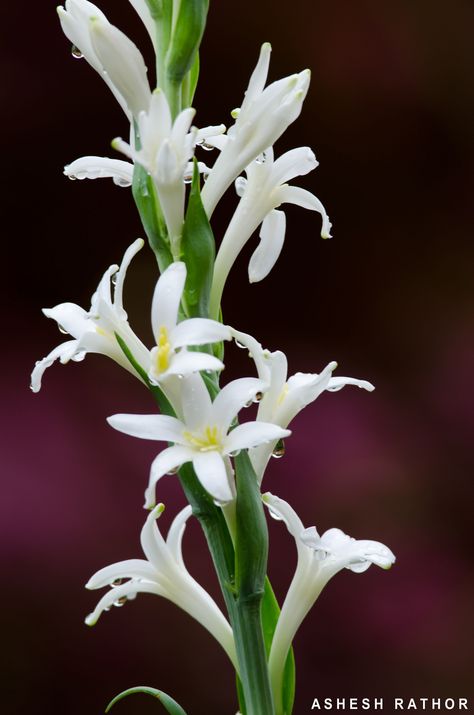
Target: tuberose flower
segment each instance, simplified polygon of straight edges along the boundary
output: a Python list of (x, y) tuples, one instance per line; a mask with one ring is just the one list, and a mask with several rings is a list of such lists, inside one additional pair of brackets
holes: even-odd
[[(123, 288), (126, 272), (132, 259), (144, 244), (143, 239), (137, 239), (125, 252), (121, 265), (111, 265), (104, 274), (91, 300), (91, 306), (89, 312), (74, 303), (61, 303), (50, 309), (43, 309), (43, 313), (57, 322), (61, 332), (70, 334), (74, 339), (62, 343), (36, 364), (31, 376), (31, 389), (37, 393), (41, 387), (41, 381), (44, 371), (59, 359), (63, 365), (70, 360), (81, 361), (87, 353), (98, 353), (108, 356), (136, 376), (136, 372), (123, 352), (115, 336), (117, 333), (128, 347), (139, 364), (148, 365), (150, 361), (149, 351), (129, 326), (127, 314), (123, 307)], [(113, 283), (113, 298), (111, 285)]]
[(272, 686), (278, 709), (278, 702), (281, 697), (281, 687), (286, 657), (297, 630), (324, 587), (335, 574), (345, 568), (357, 573), (367, 570), (373, 563), (384, 569), (389, 569), (395, 561), (395, 556), (389, 548), (379, 542), (367, 540), (356, 540), (348, 536), (338, 529), (329, 529), (320, 537), (315, 527), (305, 528), (297, 514), (287, 502), (267, 492), (262, 498), (273, 517), (284, 522), (295, 541), (298, 557), (296, 570), (282, 607), (272, 643), (269, 659), (269, 669)]
[(109, 424), (117, 430), (139, 438), (175, 443), (161, 452), (155, 459), (151, 468), (149, 485), (145, 494), (145, 505), (148, 509), (155, 504), (155, 487), (158, 480), (166, 474), (174, 471), (187, 462), (192, 462), (197, 476), (203, 486), (218, 504), (226, 504), (235, 498), (235, 489), (230, 457), (238, 451), (288, 436), (290, 432), (276, 425), (262, 422), (247, 422), (231, 429), (232, 423), (238, 412), (268, 386), (257, 378), (242, 378), (232, 381), (223, 388), (212, 402), (202, 377), (198, 373), (182, 379), (181, 404), (182, 420), (166, 415), (147, 415), (117, 414), (108, 418)]
[(193, 511), (190, 506), (185, 507), (174, 519), (169, 529), (166, 541), (160, 532), (156, 522), (164, 510), (164, 504), (159, 504), (151, 511), (141, 531), (141, 544), (146, 559), (132, 559), (116, 563), (101, 569), (93, 575), (86, 585), (87, 589), (95, 589), (111, 586), (110, 590), (101, 598), (93, 612), (86, 619), (86, 624), (93, 626), (103, 612), (114, 605), (122, 605), (128, 600), (135, 598), (138, 593), (151, 593), (168, 599), (185, 611), (205, 627), (222, 646), (236, 669), (238, 668), (232, 629), (219, 608), (212, 598), (188, 572), (183, 561), (182, 548), (182, 540), (187, 520)]
[[(150, 89), (147, 77), (147, 71), (142, 55), (132, 41), (123, 33), (109, 22), (103, 12), (96, 6), (87, 0), (66, 0), (64, 7), (58, 7), (58, 13), (63, 31), (73, 45), (106, 82), (130, 121), (133, 116), (137, 117), (140, 111), (148, 108), (150, 97)], [(139, 13), (142, 18), (146, 17), (143, 6)], [(148, 18), (147, 27), (151, 29)], [(142, 3), (135, 2), (136, 7)]]
[(285, 234), (285, 217), (283, 213), (274, 209), (285, 203), (292, 203), (320, 213), (323, 219), (321, 235), (325, 238), (330, 238), (331, 224), (322, 203), (310, 192), (300, 187), (289, 186), (287, 182), (297, 176), (305, 175), (318, 165), (313, 152), (307, 147), (300, 147), (287, 152), (274, 161), (273, 149), (269, 148), (261, 156), (246, 167), (247, 179), (239, 177), (236, 182), (237, 191), (241, 199), (225, 233), (216, 258), (211, 298), (212, 311), (217, 315), (226, 279), (232, 266), (240, 252), (258, 226), (262, 224), (260, 235), (261, 241), (251, 258), (249, 265), (249, 278), (251, 282), (262, 280), (270, 271), (278, 258), (282, 248)]
[(235, 123), (228, 131), (226, 140), (203, 189), (202, 196), (204, 207), (210, 217), (223, 194), (239, 174), (259, 155), (273, 145), (291, 123), (298, 117), (309, 86), (310, 74), (308, 70), (283, 78), (265, 87), (269, 66), (271, 47), (268, 42), (262, 45), (258, 62), (252, 74), (240, 109), (233, 112)]
[[(333, 360), (319, 373), (296, 373), (288, 378), (288, 363), (285, 354), (280, 351), (271, 352), (263, 348), (254, 337), (231, 328), (232, 334), (238, 343), (247, 348), (256, 365), (259, 378), (270, 385), (260, 401), (256, 420), (274, 423), (285, 429), (302, 409), (316, 400), (324, 391), (337, 392), (347, 385), (353, 385), (371, 392), (375, 387), (368, 381), (347, 377), (333, 377), (332, 373), (337, 367), (337, 363)], [(262, 480), (265, 469), (276, 442), (255, 447), (249, 454), (258, 479)]]

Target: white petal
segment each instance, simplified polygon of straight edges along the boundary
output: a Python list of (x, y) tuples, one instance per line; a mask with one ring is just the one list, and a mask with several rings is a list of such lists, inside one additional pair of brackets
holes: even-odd
[[(184, 146), (185, 137), (189, 130), (196, 111), (192, 108), (186, 108), (176, 117), (171, 132), (170, 138), (172, 143), (176, 146)], [(193, 133), (197, 137), (197, 128)]]
[(269, 42), (262, 44), (258, 61), (249, 81), (248, 87), (245, 93), (245, 98), (242, 104), (241, 111), (243, 110), (262, 94), (264, 89), (268, 74), (271, 51), (271, 46)]
[(173, 357), (169, 367), (162, 377), (163, 378), (169, 375), (188, 375), (192, 373), (208, 370), (215, 371), (219, 371), (224, 368), (224, 364), (217, 358), (206, 353), (182, 350)]
[(171, 574), (175, 569), (175, 565), (169, 553), (165, 542), (156, 522), (164, 510), (164, 504), (158, 504), (149, 514), (141, 531), (140, 540), (143, 551), (146, 557), (159, 575), (165, 574), (171, 570)]
[(300, 187), (287, 186), (283, 186), (278, 189), (281, 203), (291, 203), (307, 209), (316, 211), (320, 213), (322, 217), (322, 223), (321, 236), (324, 238), (330, 238), (332, 225), (324, 207), (320, 200), (310, 192)]
[(156, 577), (155, 572), (151, 565), (148, 561), (141, 559), (131, 559), (115, 563), (99, 570), (90, 578), (85, 587), (91, 590), (111, 585), (115, 581), (123, 579), (132, 579), (130, 578), (150, 580), (153, 581)]
[(269, 357), (271, 353), (267, 350), (263, 349), (262, 345), (251, 335), (238, 331), (231, 327), (232, 336), (239, 345), (248, 349), (249, 355), (255, 363), (259, 379), (269, 384), (271, 375)]
[(331, 377), (328, 384), (326, 388), (327, 391), (337, 391), (341, 389), (347, 385), (353, 385), (366, 390), (370, 392), (375, 389), (374, 385), (367, 381), (353, 378), (341, 377)]
[(197, 373), (182, 378), (181, 397), (181, 402), (184, 420), (187, 430), (192, 432), (197, 431), (204, 426), (211, 425), (211, 421), (213, 416), (211, 398), (202, 377)]
[(272, 517), (278, 520), (282, 520), (290, 533), (295, 539), (298, 552), (303, 552), (307, 547), (302, 545), (300, 538), (301, 534), (304, 532), (305, 528), (301, 520), (293, 508), (284, 500), (268, 492), (263, 495), (262, 499), (268, 508)]
[(94, 15), (90, 21), (90, 35), (93, 48), (102, 65), (113, 83), (125, 100), (132, 114), (137, 118), (140, 111), (147, 110), (150, 102), (151, 94), (147, 77), (147, 70), (142, 55), (132, 41), (122, 32), (117, 28)]
[(84, 332), (91, 329), (91, 322), (86, 311), (76, 304), (70, 303), (61, 303), (49, 309), (47, 308), (42, 311), (47, 317), (56, 321), (60, 329), (64, 330), (75, 338), (80, 339)]
[(168, 531), (166, 542), (169, 551), (180, 567), (185, 568), (182, 555), (182, 540), (188, 518), (192, 515), (192, 507), (188, 505), (178, 513), (178, 514), (174, 519)]
[(260, 281), (267, 276), (275, 264), (282, 250), (285, 236), (286, 223), (286, 219), (285, 215), (282, 211), (272, 210), (265, 218), (262, 224), (260, 232), (260, 242), (250, 259), (248, 270), (249, 280), (251, 283)]
[(158, 342), (160, 328), (164, 327), (170, 332), (175, 328), (178, 316), (178, 312), (186, 278), (186, 265), (182, 262), (174, 262), (163, 273), (160, 277), (156, 285), (153, 297), (151, 317), (153, 333), (156, 341)]
[(77, 350), (78, 340), (70, 340), (72, 341), (67, 341), (54, 348), (46, 357), (41, 360), (36, 362), (35, 366), (31, 374), (31, 379), (30, 388), (35, 393), (39, 392), (41, 388), (41, 383), (43, 374), (47, 368), (51, 366), (59, 358), (63, 364), (64, 363), (71, 359)]
[(145, 26), (152, 42), (155, 47), (156, 45), (156, 28), (155, 23), (149, 9), (148, 3), (144, 0), (128, 0), (137, 13)]
[(222, 456), (216, 451), (196, 453), (193, 460), (193, 465), (197, 476), (199, 480), (208, 493), (219, 503), (225, 503), (231, 501), (234, 497), (233, 492), (230, 486), (226, 468)]
[(227, 454), (230, 454), (241, 449), (246, 449), (290, 436), (291, 432), (276, 425), (262, 422), (248, 422), (238, 426), (230, 432), (225, 441), (224, 447)]
[(68, 178), (81, 180), (86, 179), (109, 178), (113, 178), (115, 184), (122, 187), (132, 186), (134, 165), (129, 162), (105, 157), (91, 156), (86, 156), (80, 158), (65, 166), (64, 173)]
[(90, 626), (95, 625), (104, 610), (108, 610), (116, 602), (123, 598), (133, 599), (137, 593), (141, 592), (150, 593), (164, 597), (168, 597), (165, 589), (157, 583), (136, 580), (138, 581), (130, 581), (123, 585), (109, 590), (100, 600), (92, 613), (87, 616), (85, 623)]
[(124, 254), (119, 270), (116, 274), (114, 297), (114, 307), (119, 310), (123, 310), (123, 286), (127, 270), (131, 261), (144, 245), (144, 240), (139, 238), (132, 243), (127, 249)]
[(150, 509), (154, 507), (156, 503), (156, 484), (163, 476), (176, 469), (186, 462), (192, 461), (194, 454), (193, 450), (187, 447), (179, 445), (175, 445), (164, 450), (153, 460), (150, 471), (149, 483), (145, 493), (145, 508)]
[(300, 147), (291, 150), (280, 156), (274, 163), (272, 170), (272, 180), (277, 184), (284, 184), (296, 177), (306, 175), (319, 165), (312, 150), (308, 147)]
[(219, 429), (225, 434), (228, 430), (232, 421), (241, 409), (254, 399), (258, 392), (262, 392), (267, 388), (267, 384), (256, 378), (240, 378), (227, 384), (217, 395), (212, 406), (213, 423), (219, 426)]
[(165, 415), (155, 415), (116, 414), (107, 418), (107, 422), (115, 429), (126, 434), (143, 439), (162, 441), (176, 442), (182, 444), (184, 440), (183, 435), (184, 426), (180, 421), (173, 417)]
[(231, 339), (231, 332), (229, 327), (211, 319), (199, 318), (190, 318), (178, 324), (172, 331), (170, 335), (170, 341), (174, 348), (185, 346), (203, 345), (220, 341)]

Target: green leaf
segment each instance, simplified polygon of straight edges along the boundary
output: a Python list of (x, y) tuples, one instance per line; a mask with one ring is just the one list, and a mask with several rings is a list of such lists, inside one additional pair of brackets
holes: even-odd
[(108, 713), (110, 710), (117, 702), (130, 695), (138, 693), (147, 694), (158, 699), (170, 715), (187, 715), (184, 709), (172, 698), (161, 690), (146, 686), (138, 686), (126, 690), (122, 692), (110, 701), (106, 708), (105, 712)]
[[(262, 622), (267, 658), (269, 655), (271, 646), (276, 626), (280, 613), (280, 608), (270, 582), (267, 576), (265, 583), (265, 588), (264, 597), (262, 603)], [(284, 715), (291, 715), (294, 703), (295, 689), (295, 664), (293, 648), (291, 648), (288, 654), (285, 665), (282, 692), (283, 709)]]
[(204, 33), (209, 5), (209, 0), (187, 0), (180, 3), (179, 12), (174, 24), (174, 28), (167, 57), (167, 76), (170, 83), (180, 85), (187, 73), (191, 70)]
[(136, 163), (134, 170), (132, 188), (133, 196), (141, 218), (142, 223), (150, 245), (156, 256), (161, 273), (173, 262), (167, 230), (152, 178), (140, 164)]
[(192, 66), (188, 73), (185, 76), (182, 86), (182, 109), (192, 106), (193, 100), (197, 85), (199, 76), (200, 66), (199, 52), (197, 52)]
[(235, 458), (237, 495), (236, 504), (236, 518), (237, 528), (235, 549), (236, 555), (236, 584), (240, 599), (255, 598), (261, 599), (264, 593), (268, 553), (268, 531), (257, 478), (246, 450), (242, 450)]
[(215, 254), (215, 241), (200, 195), (200, 179), (197, 161), (194, 160), (193, 178), (183, 230), (181, 242), (181, 253), (187, 269), (187, 276), (183, 296), (183, 304), (188, 317), (209, 317), (209, 299), (213, 273)]

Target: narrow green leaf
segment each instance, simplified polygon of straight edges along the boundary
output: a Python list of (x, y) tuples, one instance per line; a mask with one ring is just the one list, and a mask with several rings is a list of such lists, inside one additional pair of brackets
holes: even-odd
[(110, 701), (106, 708), (105, 712), (108, 713), (113, 706), (119, 701), (132, 694), (136, 694), (138, 693), (150, 695), (159, 700), (169, 714), (170, 715), (187, 715), (184, 709), (172, 698), (161, 690), (146, 686), (138, 686), (126, 690), (122, 692)]
[(150, 245), (156, 256), (161, 273), (173, 262), (167, 230), (152, 178), (140, 164), (136, 163), (134, 170), (132, 188), (133, 196), (141, 218), (142, 223)]
[(236, 583), (240, 599), (244, 600), (248, 598), (263, 598), (268, 552), (268, 531), (259, 488), (257, 478), (246, 450), (242, 450), (235, 458), (237, 495), (236, 506), (236, 516), (237, 528), (235, 549), (236, 553)]
[[(267, 576), (265, 583), (265, 591), (262, 603), (262, 622), (267, 658), (269, 655), (271, 646), (276, 626), (280, 613), (280, 608), (270, 582)], [(291, 715), (294, 703), (295, 687), (295, 664), (293, 648), (291, 648), (288, 654), (285, 666), (283, 682), (282, 695), (283, 706), (285, 715)]]
[(183, 298), (184, 309), (189, 317), (209, 317), (209, 300), (215, 256), (215, 241), (200, 195), (200, 179), (197, 161), (194, 160), (193, 178), (183, 230), (181, 245), (182, 260), (186, 263), (187, 275)]
[(195, 58), (192, 66), (188, 73), (185, 76), (182, 86), (182, 109), (192, 106), (193, 101), (199, 77), (200, 65), (199, 52), (196, 52)]
[(205, 27), (209, 5), (209, 0), (187, 0), (180, 3), (179, 12), (174, 25), (174, 30), (171, 40), (167, 58), (167, 77), (171, 83), (180, 85), (186, 74), (190, 71), (201, 42)]

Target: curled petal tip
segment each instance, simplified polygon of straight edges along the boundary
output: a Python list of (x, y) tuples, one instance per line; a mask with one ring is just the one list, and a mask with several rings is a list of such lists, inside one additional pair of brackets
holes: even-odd
[(95, 625), (97, 621), (98, 620), (94, 618), (92, 613), (86, 617), (84, 621), (87, 626), (91, 627)]

